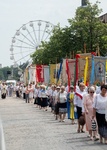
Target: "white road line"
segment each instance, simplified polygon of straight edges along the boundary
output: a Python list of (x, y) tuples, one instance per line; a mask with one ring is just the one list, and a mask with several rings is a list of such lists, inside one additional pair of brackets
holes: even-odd
[(0, 150), (6, 150), (5, 142), (3, 129), (2, 122), (0, 119)]

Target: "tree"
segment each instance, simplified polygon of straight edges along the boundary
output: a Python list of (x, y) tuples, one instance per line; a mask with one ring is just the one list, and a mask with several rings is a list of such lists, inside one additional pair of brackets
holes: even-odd
[(102, 23), (100, 19), (99, 20), (99, 16), (102, 11), (102, 10), (98, 8), (99, 1), (94, 4), (93, 5), (87, 1), (87, 5), (84, 7), (78, 7), (76, 11), (76, 13), (73, 19), (68, 19), (69, 24), (70, 25), (63, 28), (61, 28), (59, 24), (57, 25), (53, 31), (53, 35), (50, 38), (49, 42), (42, 42), (42, 43), (38, 50), (31, 56), (33, 60), (33, 63), (38, 64), (42, 64), (59, 63), (61, 59), (62, 58), (66, 58), (66, 57), (70, 58), (73, 53), (75, 54), (79, 52), (77, 51), (80, 51), (80, 53), (84, 53), (84, 48), (86, 44), (86, 48), (87, 52), (91, 52), (93, 51), (95, 52), (100, 46), (101, 55), (104, 56), (106, 55), (107, 47), (107, 24)]
[[(101, 19), (100, 21), (99, 16), (102, 10), (98, 8), (98, 3), (100, 2), (97, 2), (93, 5), (89, 3), (88, 2), (86, 7), (81, 7), (77, 8), (76, 14), (74, 18), (68, 20), (70, 25), (70, 29), (71, 27), (74, 33), (75, 30), (75, 34), (78, 40), (78, 49), (80, 48), (83, 53), (84, 51), (84, 43), (86, 44), (87, 48), (87, 52), (96, 51), (97, 46), (98, 44), (100, 48), (102, 48), (104, 43), (102, 37), (104, 37), (107, 33), (107, 25), (101, 22)], [(104, 52), (106, 50), (103, 50), (103, 54)]]
[(4, 76), (3, 75), (2, 69), (0, 69), (0, 80), (4, 80)]

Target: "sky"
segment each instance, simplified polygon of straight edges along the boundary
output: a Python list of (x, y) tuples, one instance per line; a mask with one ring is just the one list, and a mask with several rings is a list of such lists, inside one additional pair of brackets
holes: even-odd
[[(0, 64), (2, 64), (2, 67), (14, 65), (12, 60), (10, 60), (10, 47), (12, 42), (12, 38), (15, 34), (17, 29), (18, 30), (23, 24), (25, 24), (30, 21), (35, 20), (41, 20), (48, 21), (55, 25), (57, 25), (59, 22), (62, 27), (63, 27), (69, 24), (68, 23), (67, 19), (71, 19), (74, 17), (77, 7), (81, 6), (81, 0), (0, 0)], [(107, 13), (107, 0), (98, 0), (101, 2), (99, 6), (100, 9), (101, 7), (103, 11), (102, 14)], [(95, 3), (97, 1), (95, 0), (90, 0), (91, 3)], [(17, 60), (17, 55), (15, 55), (15, 60)], [(20, 53), (20, 49), (19, 47), (19, 51)]]

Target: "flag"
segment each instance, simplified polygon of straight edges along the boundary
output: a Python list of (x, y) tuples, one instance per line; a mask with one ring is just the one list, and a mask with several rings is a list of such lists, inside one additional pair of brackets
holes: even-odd
[(85, 58), (86, 60), (84, 72), (84, 83), (86, 86), (88, 72), (88, 57)]
[(36, 65), (36, 81), (39, 82), (44, 82), (44, 70), (43, 65)]
[(63, 61), (63, 59), (61, 59), (60, 65), (59, 69), (57, 73), (57, 83), (59, 81), (62, 69)]
[(68, 59), (66, 59), (66, 71), (68, 78), (68, 91), (70, 91), (70, 73), (68, 63)]
[(92, 67), (90, 80), (90, 84), (92, 85), (93, 84), (95, 79), (94, 76), (94, 69), (95, 71), (94, 65), (95, 67), (94, 59), (94, 55), (92, 55)]
[(49, 68), (50, 70), (50, 83), (52, 84), (56, 84), (56, 64), (50, 64)]
[(49, 66), (45, 65), (44, 68), (44, 81), (45, 83), (49, 83), (50, 76), (49, 75)]
[(95, 58), (94, 56), (95, 67), (94, 74), (95, 78), (95, 82), (104, 83), (105, 82), (105, 78), (106, 66), (105, 68), (106, 64), (106, 58), (100, 56), (96, 56)]

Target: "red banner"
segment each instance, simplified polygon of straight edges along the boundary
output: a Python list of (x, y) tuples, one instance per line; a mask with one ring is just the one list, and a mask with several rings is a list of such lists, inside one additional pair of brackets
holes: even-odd
[(70, 73), (68, 64), (68, 60), (66, 58), (66, 71), (68, 78), (68, 91), (70, 91)]
[(44, 82), (44, 69), (43, 65), (36, 65), (36, 81), (39, 82)]

